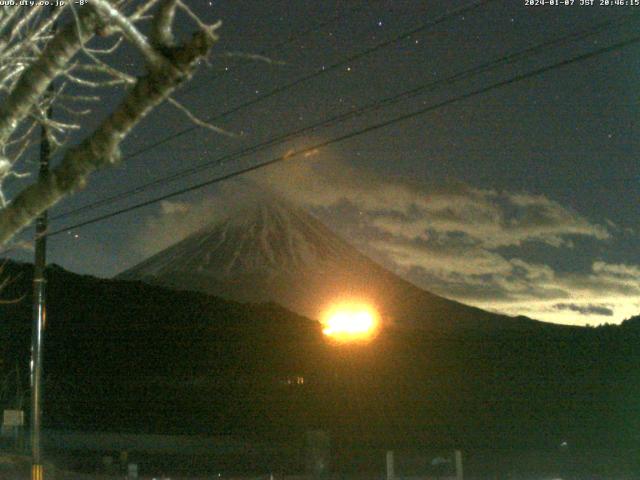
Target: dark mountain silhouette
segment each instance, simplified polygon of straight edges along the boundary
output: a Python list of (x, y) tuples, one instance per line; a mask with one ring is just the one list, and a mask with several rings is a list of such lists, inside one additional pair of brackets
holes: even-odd
[[(636, 461), (620, 452), (638, 451), (640, 425), (635, 406), (640, 395), (640, 329), (633, 320), (621, 327), (585, 328), (538, 328), (527, 330), (430, 331), (389, 326), (371, 343), (339, 346), (325, 341), (319, 324), (274, 304), (241, 304), (196, 292), (176, 291), (135, 281), (107, 280), (77, 275), (52, 265), (47, 271), (49, 299), (45, 345), (45, 390), (44, 419), (46, 427), (63, 429), (195, 434), (229, 434), (275, 442), (303, 437), (306, 431), (319, 428), (330, 432), (337, 465), (349, 465), (359, 459), (384, 459), (384, 448), (462, 447), (471, 463), (473, 451), (484, 451), (475, 458), (493, 466), (508, 452), (542, 450), (544, 459), (567, 454), (557, 448), (566, 440), (575, 466), (604, 460), (589, 453), (594, 447), (608, 451), (618, 467)], [(18, 364), (24, 389), (27, 385), (31, 314), (31, 265), (7, 263), (2, 274), (13, 281), (2, 291), (2, 298), (20, 300), (0, 306), (0, 337), (2, 378), (9, 378)], [(14, 399), (5, 393), (2, 407), (11, 406)]]
[(444, 298), (421, 289), (392, 273), (362, 254), (331, 231), (312, 215), (276, 195), (262, 191), (256, 191), (238, 207), (228, 210), (226, 216), (119, 275), (119, 279), (139, 280), (178, 289), (199, 291), (243, 302), (275, 302), (306, 316), (317, 319), (328, 306), (339, 300), (356, 299), (374, 304), (380, 312), (384, 323), (400, 326), (450, 331), (464, 329), (527, 329), (541, 327), (542, 323), (523, 317), (511, 317), (491, 313)]

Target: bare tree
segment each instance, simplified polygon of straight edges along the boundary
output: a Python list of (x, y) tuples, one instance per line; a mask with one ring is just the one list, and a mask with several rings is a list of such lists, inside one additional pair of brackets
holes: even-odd
[[(15, 0), (16, 5), (0, 7), (0, 244), (4, 244), (42, 212), (67, 195), (84, 188), (91, 173), (98, 169), (117, 163), (120, 158), (120, 145), (142, 118), (168, 98), (194, 121), (199, 121), (170, 96), (179, 85), (189, 80), (197, 67), (208, 55), (217, 38), (216, 33), (219, 24), (205, 25), (184, 0), (90, 0), (80, 7), (70, 0), (55, 7), (39, 5), (20, 5), (20, 0)], [(32, 181), (13, 198), (5, 201), (1, 184), (9, 176), (22, 176), (20, 162), (33, 142), (39, 127), (43, 127), (50, 144), (60, 153), (61, 160), (46, 178)], [(126, 88), (121, 101), (101, 124), (91, 131), (84, 131), (77, 117), (91, 113), (91, 103), (100, 99), (107, 88)], [(109, 60), (122, 45), (136, 50), (146, 73), (137, 76)], [(181, 44), (174, 37), (174, 26), (177, 15), (183, 15), (193, 25), (193, 35)], [(65, 112), (64, 120), (51, 120), (45, 112), (53, 105)], [(67, 141), (73, 134), (74, 145)], [(95, 90), (90, 94), (80, 94), (88, 90)]]

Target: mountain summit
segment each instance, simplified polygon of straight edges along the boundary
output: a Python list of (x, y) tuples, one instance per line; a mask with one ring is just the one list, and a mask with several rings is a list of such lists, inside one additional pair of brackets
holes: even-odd
[(395, 275), (361, 253), (303, 209), (274, 194), (262, 191), (229, 211), (223, 218), (210, 224), (181, 241), (120, 274), (118, 278), (125, 280), (137, 280), (183, 290), (195, 290), (243, 302), (275, 302), (304, 315), (317, 319), (335, 302), (354, 300), (374, 305), (380, 313), (384, 323), (438, 330), (526, 328), (542, 323), (521, 317), (515, 318), (494, 314), (449, 300), (421, 289)]

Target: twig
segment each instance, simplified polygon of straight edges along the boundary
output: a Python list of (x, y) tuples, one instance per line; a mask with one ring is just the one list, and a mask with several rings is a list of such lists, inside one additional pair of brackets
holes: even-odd
[(152, 67), (157, 69), (167, 65), (168, 63), (165, 57), (158, 53), (152, 46), (144, 35), (135, 27), (133, 23), (116, 8), (106, 0), (92, 0), (91, 6), (98, 11), (105, 21), (118, 27), (129, 41), (140, 51), (147, 61)]
[(178, 5), (194, 22), (200, 30), (206, 33), (210, 36), (213, 41), (217, 41), (217, 37), (215, 32), (221, 27), (222, 23), (220, 20), (211, 25), (208, 25), (201, 21), (201, 20), (185, 3), (180, 0), (176, 0), (178, 1)]
[(279, 65), (286, 65), (286, 62), (278, 60), (274, 60), (270, 58), (263, 55), (257, 54), (248, 53), (240, 52), (225, 52), (216, 55), (217, 57), (234, 58), (239, 58), (246, 59), (254, 61), (259, 61), (270, 64)]
[(199, 126), (229, 137), (237, 137), (237, 134), (233, 133), (211, 124), (201, 119), (196, 116), (186, 107), (170, 96), (167, 101), (182, 112), (188, 117), (190, 121)]

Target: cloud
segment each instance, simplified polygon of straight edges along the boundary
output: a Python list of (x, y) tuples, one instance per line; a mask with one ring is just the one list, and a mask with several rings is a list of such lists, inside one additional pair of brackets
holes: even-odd
[(188, 203), (184, 202), (174, 202), (165, 200), (160, 202), (160, 208), (162, 214), (187, 213), (191, 210), (192, 205)]
[[(384, 177), (346, 165), (330, 152), (322, 152), (313, 159), (302, 161), (294, 159), (253, 175), (253, 179), (312, 209), (361, 249), (416, 284), (441, 295), (485, 308), (513, 314), (528, 314), (537, 318), (572, 324), (588, 313), (589, 321), (620, 320), (637, 312), (640, 307), (640, 282), (638, 278), (640, 267), (594, 260), (582, 271), (534, 260), (529, 247), (538, 245), (584, 257), (584, 251), (576, 251), (576, 244), (611, 242), (615, 226), (610, 222), (595, 223), (574, 210), (546, 196), (522, 191), (498, 191), (455, 182), (437, 185), (425, 184), (392, 176)], [(574, 308), (556, 306), (573, 304)]]
[[(617, 322), (637, 314), (640, 309), (640, 267), (635, 265), (619, 264), (611, 264), (601, 261), (593, 261), (589, 269), (583, 272), (556, 272), (549, 266), (534, 265), (514, 259), (510, 262), (516, 267), (514, 271), (500, 279), (491, 279), (503, 282), (502, 295), (484, 299), (480, 298), (476, 299), (476, 305), (512, 314), (522, 314), (526, 307), (529, 315), (540, 319), (562, 323), (577, 323), (576, 314), (589, 317), (589, 323), (601, 323), (613, 320)], [(513, 295), (515, 285), (522, 287), (517, 295)], [(540, 272), (539, 277), (531, 272)]]
[(346, 204), (357, 210), (380, 230), (409, 240), (418, 238), (434, 240), (457, 236), (468, 243), (491, 249), (510, 246), (520, 246), (527, 242), (537, 242), (556, 247), (573, 246), (572, 237), (588, 237), (603, 241), (611, 237), (606, 226), (594, 224), (576, 212), (542, 195), (534, 195), (524, 192), (500, 192), (490, 189), (479, 189), (457, 181), (436, 187), (396, 178), (385, 178), (351, 168), (336, 160), (319, 155), (317, 160), (298, 161), (292, 160), (254, 174), (254, 179), (307, 206), (323, 208)]
[[(522, 191), (499, 191), (452, 181), (437, 185), (427, 184), (396, 177), (375, 175), (369, 171), (352, 167), (339, 160), (337, 153), (323, 149), (306, 159), (293, 158), (246, 176), (250, 181), (266, 186), (298, 204), (308, 207), (332, 228), (367, 254), (414, 283), (435, 293), (483, 308), (516, 315), (526, 314), (536, 318), (563, 323), (620, 321), (640, 311), (640, 266), (589, 258), (582, 246), (587, 242), (598, 244), (612, 241), (616, 227), (610, 222), (596, 223), (570, 208), (546, 196)], [(190, 202), (163, 202), (157, 215), (149, 219), (135, 243), (142, 254), (149, 255), (172, 244), (237, 207), (248, 194), (246, 182), (232, 182), (213, 196)], [(565, 257), (580, 258), (582, 268), (564, 268), (532, 253), (533, 247), (540, 251), (554, 251)]]
[(567, 310), (578, 313), (582, 315), (592, 315), (609, 316), (613, 316), (614, 313), (612, 309), (605, 305), (596, 305), (590, 304), (584, 305), (580, 305), (573, 303), (558, 303), (554, 305), (554, 309), (561, 310)]
[(602, 261), (595, 261), (592, 268), (595, 273), (605, 275), (610, 278), (622, 281), (630, 281), (633, 283), (637, 283), (640, 278), (640, 266), (621, 264), (608, 264)]
[(131, 240), (131, 247), (141, 259), (152, 255), (176, 243), (208, 225), (226, 217), (229, 212), (237, 212), (242, 205), (255, 201), (255, 192), (251, 192), (251, 186), (241, 181), (231, 181), (219, 187), (212, 193), (187, 201), (160, 201), (159, 206), (159, 211), (145, 219), (144, 223)]
[(396, 265), (404, 269), (422, 268), (445, 278), (457, 275), (463, 275), (469, 277), (480, 276), (490, 274), (505, 274), (511, 272), (513, 266), (500, 255), (481, 248), (474, 247), (462, 248), (433, 245), (427, 242), (419, 243), (394, 239), (390, 241), (375, 240), (369, 243), (369, 247), (383, 252), (394, 261)]
[(146, 218), (144, 225), (139, 229), (137, 234), (132, 240), (133, 249), (143, 258), (150, 256), (165, 248), (179, 241), (220, 217), (224, 210), (221, 206), (222, 202), (219, 197), (207, 197), (193, 202), (176, 202), (164, 201), (160, 203), (160, 209), (158, 213)]

